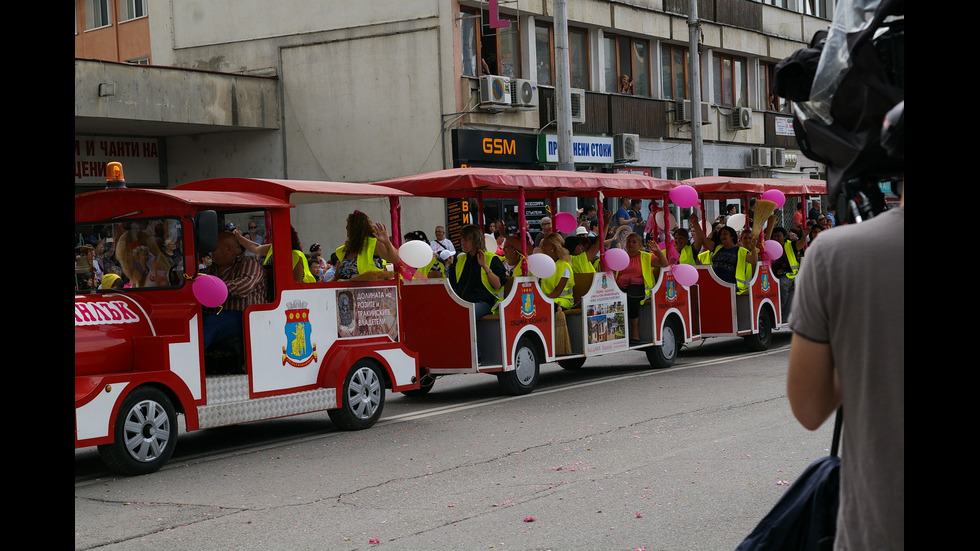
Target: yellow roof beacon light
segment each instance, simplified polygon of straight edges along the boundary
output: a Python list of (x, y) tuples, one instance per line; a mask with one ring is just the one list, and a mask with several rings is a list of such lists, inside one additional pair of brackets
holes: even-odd
[(122, 189), (126, 187), (122, 164), (121, 162), (108, 162), (106, 166), (106, 189)]

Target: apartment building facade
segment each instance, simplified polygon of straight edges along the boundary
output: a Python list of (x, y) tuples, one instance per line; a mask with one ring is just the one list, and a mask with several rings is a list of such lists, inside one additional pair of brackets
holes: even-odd
[[(97, 185), (98, 177), (80, 177), (79, 166), (95, 143), (131, 140), (159, 154), (152, 162), (141, 156), (142, 170), (157, 174), (139, 178), (130, 185), (172, 186), (188, 180), (226, 175), (367, 182), (461, 165), (536, 168), (555, 166), (554, 9), (552, 0), (477, 2), (453, 0), (303, 0), (216, 2), (201, 0), (76, 0), (76, 191)], [(568, 0), (567, 11), (577, 170), (625, 170), (678, 179), (691, 175), (691, 92), (688, 81), (688, 0)], [(821, 166), (798, 152), (787, 105), (767, 93), (774, 63), (806, 44), (815, 31), (828, 27), (834, 0), (699, 0), (700, 61), (705, 173), (766, 177), (820, 171)], [(106, 26), (88, 29), (89, 5), (113, 13), (129, 12), (144, 5), (150, 67), (94, 63), (79, 47), (79, 33), (93, 37)], [(437, 202), (420, 201), (404, 206), (407, 223), (445, 219), (445, 206)], [(318, 237), (327, 231), (318, 212), (306, 221)]]

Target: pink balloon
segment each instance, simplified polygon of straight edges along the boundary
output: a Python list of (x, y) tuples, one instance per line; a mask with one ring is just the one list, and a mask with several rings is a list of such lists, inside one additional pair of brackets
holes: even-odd
[(560, 232), (565, 233), (570, 233), (575, 231), (577, 227), (577, 221), (574, 215), (567, 213), (558, 213), (553, 220), (555, 228)]
[(624, 249), (614, 248), (605, 252), (605, 263), (607, 268), (613, 271), (619, 271), (625, 269), (629, 264), (630, 258)]
[(764, 254), (772, 261), (779, 259), (783, 254), (783, 249), (779, 242), (775, 240), (766, 240), (764, 244), (765, 250)]
[(677, 282), (686, 287), (689, 287), (697, 283), (699, 274), (696, 268), (687, 264), (678, 264), (671, 267), (671, 272)]
[(194, 295), (201, 304), (205, 306), (214, 308), (222, 305), (228, 296), (228, 290), (226, 284), (219, 278), (213, 275), (201, 274), (194, 279), (192, 290)]
[(688, 185), (681, 185), (670, 190), (669, 197), (673, 203), (682, 208), (689, 208), (699, 203), (696, 190), (692, 187)]
[(773, 190), (768, 190), (761, 195), (762, 199), (771, 201), (777, 204), (777, 208), (782, 208), (786, 200), (785, 195), (781, 191), (776, 189), (771, 189)]

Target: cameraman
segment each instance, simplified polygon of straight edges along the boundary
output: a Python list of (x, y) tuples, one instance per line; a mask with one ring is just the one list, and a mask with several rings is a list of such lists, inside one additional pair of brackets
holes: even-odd
[(804, 427), (815, 431), (843, 402), (845, 417), (842, 445), (840, 501), (835, 549), (904, 549), (904, 188), (900, 206), (863, 223), (838, 227), (813, 243), (795, 281), (796, 291), (790, 323), (793, 333), (786, 388), (793, 413)]

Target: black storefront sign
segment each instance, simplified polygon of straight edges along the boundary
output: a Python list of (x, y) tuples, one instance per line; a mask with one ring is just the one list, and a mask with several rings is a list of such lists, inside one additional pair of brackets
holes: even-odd
[(494, 132), (478, 130), (454, 129), (452, 133), (453, 161), (454, 167), (471, 166), (500, 168), (541, 169), (537, 157), (537, 140), (536, 135), (505, 132)]

